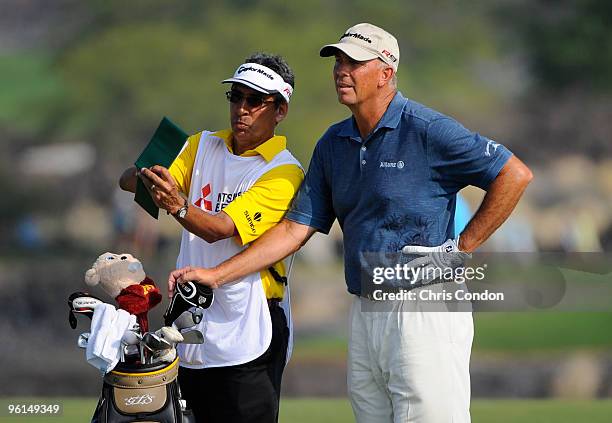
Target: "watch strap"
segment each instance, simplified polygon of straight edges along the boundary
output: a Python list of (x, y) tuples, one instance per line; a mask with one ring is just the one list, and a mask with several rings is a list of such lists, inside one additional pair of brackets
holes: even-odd
[[(184, 199), (184, 205), (180, 208), (174, 213), (172, 215), (176, 218), (180, 218), (178, 217), (184, 218), (187, 212), (188, 208), (188, 203), (187, 199)], [(181, 215), (182, 213), (182, 217)]]

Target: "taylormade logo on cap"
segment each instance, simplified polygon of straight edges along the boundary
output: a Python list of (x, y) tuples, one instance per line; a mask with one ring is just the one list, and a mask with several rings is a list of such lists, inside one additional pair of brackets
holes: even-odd
[(349, 33), (347, 32), (340, 37), (340, 41), (341, 40), (346, 37), (352, 37), (360, 39), (367, 42), (371, 44), (372, 42), (369, 38), (365, 37), (361, 34), (357, 33)]
[(248, 71), (252, 71), (257, 72), (265, 76), (271, 80), (274, 80), (274, 76), (268, 73), (264, 70), (259, 68), (255, 68), (251, 66), (240, 66), (238, 70), (237, 69), (237, 74), (241, 74), (243, 72)]
[(247, 86), (257, 91), (267, 94), (278, 93), (289, 103), (293, 90), (290, 84), (286, 83), (280, 75), (273, 70), (265, 66), (255, 63), (244, 63), (237, 68), (232, 78), (223, 80), (222, 83), (239, 83)]
[(340, 38), (338, 43), (325, 45), (320, 51), (320, 55), (323, 57), (333, 56), (339, 49), (353, 59), (359, 61), (365, 61), (378, 58), (392, 67), (397, 71), (400, 55), (398, 43), (395, 37), (383, 29), (368, 23), (360, 23), (348, 29)]

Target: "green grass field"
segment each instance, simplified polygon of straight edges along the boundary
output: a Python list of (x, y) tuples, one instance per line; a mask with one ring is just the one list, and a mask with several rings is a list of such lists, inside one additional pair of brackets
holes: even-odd
[[(577, 350), (603, 351), (612, 349), (612, 333), (609, 329), (612, 325), (612, 313), (604, 312), (574, 312), (570, 313), (550, 312), (517, 312), (513, 313), (477, 313), (474, 317), (475, 334), (473, 348), (473, 354), (510, 353), (516, 356), (523, 354), (543, 354), (547, 355)], [(310, 337), (298, 336), (295, 340), (294, 359), (332, 358), (345, 359), (347, 351), (347, 338), (339, 336), (326, 336)]]
[(612, 333), (609, 329), (612, 324), (612, 313), (604, 312), (523, 312), (519, 313), (476, 313), (474, 320), (475, 329), (474, 346), (474, 352), (488, 352), (503, 351), (515, 354), (520, 353), (565, 351), (575, 349), (586, 349), (599, 350), (612, 348)]
[[(531, 422), (544, 423), (573, 423), (579, 421), (594, 423), (607, 423), (611, 421), (612, 411), (612, 400), (600, 401), (527, 400), (473, 400), (472, 405), (472, 422), (477, 423), (527, 423)], [(347, 399), (303, 399), (283, 398), (281, 405), (280, 421), (286, 423), (336, 423), (353, 422), (353, 416)], [(42, 416), (34, 417), (7, 417), (6, 406), (10, 403), (18, 403), (18, 399), (1, 399), (2, 409), (0, 416), (0, 422), (11, 423), (36, 423), (45, 422), (80, 423), (89, 421), (97, 400), (93, 399), (58, 398), (60, 399), (44, 399), (45, 404), (60, 403), (63, 407), (63, 415), (55, 417)]]

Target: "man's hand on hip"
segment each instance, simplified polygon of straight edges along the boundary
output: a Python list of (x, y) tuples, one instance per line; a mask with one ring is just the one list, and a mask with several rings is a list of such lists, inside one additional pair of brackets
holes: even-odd
[(414, 260), (416, 265), (424, 266), (425, 265), (432, 264), (437, 267), (444, 268), (455, 268), (463, 265), (466, 259), (471, 258), (471, 254), (460, 251), (458, 244), (455, 240), (450, 239), (438, 246), (432, 247), (427, 247), (415, 245), (407, 245), (402, 248), (402, 253), (409, 255), (420, 255), (421, 257)]
[(471, 254), (460, 251), (457, 241), (450, 239), (438, 246), (432, 247), (427, 247), (415, 245), (407, 245), (402, 248), (402, 253), (409, 256), (417, 256), (406, 264), (411, 268), (421, 267), (422, 271), (419, 274), (419, 278), (411, 283), (417, 283), (426, 284), (432, 282), (438, 278), (436, 274), (440, 274), (449, 269), (454, 269), (464, 266), (466, 260), (471, 258)]
[(158, 207), (167, 211), (173, 215), (185, 204), (185, 200), (181, 196), (175, 181), (169, 172), (165, 167), (157, 165), (148, 169), (143, 167), (138, 174), (147, 189), (150, 193), (153, 200)]

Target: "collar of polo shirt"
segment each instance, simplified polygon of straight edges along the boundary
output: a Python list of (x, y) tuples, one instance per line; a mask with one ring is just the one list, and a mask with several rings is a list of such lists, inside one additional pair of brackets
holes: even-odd
[(268, 67), (255, 63), (244, 63), (237, 68), (232, 78), (223, 80), (222, 83), (238, 83), (243, 84), (257, 91), (267, 94), (279, 93), (284, 98), (287, 103), (289, 103), (293, 90), (290, 84), (286, 83), (280, 75)]

